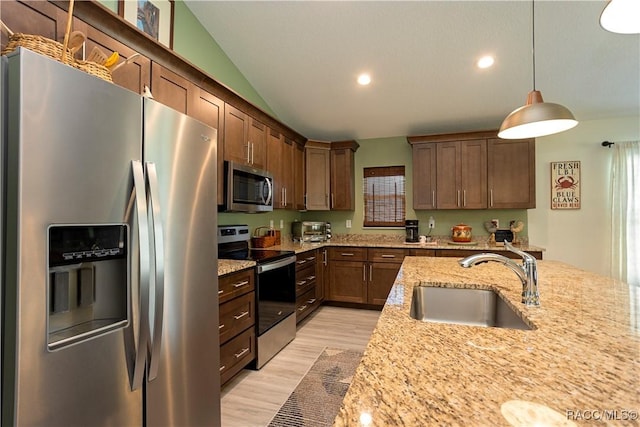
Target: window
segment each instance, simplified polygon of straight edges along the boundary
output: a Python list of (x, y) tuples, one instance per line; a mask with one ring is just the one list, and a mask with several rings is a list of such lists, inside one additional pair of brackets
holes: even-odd
[(364, 168), (364, 227), (386, 226), (397, 227), (404, 227), (405, 215), (405, 170), (404, 166), (392, 166), (388, 167), (378, 167)]

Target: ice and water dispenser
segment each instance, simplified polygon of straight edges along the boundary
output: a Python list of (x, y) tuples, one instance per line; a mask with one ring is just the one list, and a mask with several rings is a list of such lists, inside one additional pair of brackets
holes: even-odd
[(129, 301), (128, 226), (124, 224), (111, 224), (107, 225), (51, 225), (48, 229), (48, 322), (47, 326), (49, 351), (57, 350), (127, 326), (129, 317)]

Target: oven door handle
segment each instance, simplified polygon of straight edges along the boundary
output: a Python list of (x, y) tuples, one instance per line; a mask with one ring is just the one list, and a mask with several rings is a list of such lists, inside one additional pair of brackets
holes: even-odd
[(257, 266), (257, 273), (259, 274), (280, 268), (296, 262), (296, 256), (292, 254), (292, 256), (279, 260), (260, 265)]

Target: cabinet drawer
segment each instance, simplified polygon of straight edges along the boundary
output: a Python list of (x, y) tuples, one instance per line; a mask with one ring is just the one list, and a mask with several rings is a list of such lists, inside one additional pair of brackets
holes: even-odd
[(406, 249), (382, 248), (368, 248), (368, 260), (374, 262), (381, 262), (402, 263), (404, 258), (407, 253)]
[(315, 285), (316, 281), (316, 269), (314, 264), (310, 264), (302, 270), (296, 272), (296, 296), (300, 295), (306, 292)]
[(220, 343), (222, 344), (234, 336), (255, 324), (255, 293), (251, 292), (220, 305), (219, 312), (219, 323)]
[(223, 384), (255, 359), (255, 328), (251, 328), (229, 341), (220, 348), (220, 366), (221, 384)]
[(248, 269), (223, 276), (219, 278), (219, 289), (218, 291), (219, 303), (223, 303), (243, 294), (250, 292), (254, 290), (254, 285), (255, 269)]
[(309, 251), (297, 254), (296, 267), (296, 272), (311, 265), (315, 266), (317, 257), (316, 256), (316, 252), (314, 249), (313, 251)]
[(367, 248), (353, 247), (330, 247), (329, 250), (329, 258), (332, 260), (357, 261), (366, 261), (367, 257)]
[(312, 288), (307, 292), (302, 295), (296, 299), (296, 323), (301, 321), (317, 308), (320, 304), (320, 300), (317, 299), (315, 293), (315, 288)]

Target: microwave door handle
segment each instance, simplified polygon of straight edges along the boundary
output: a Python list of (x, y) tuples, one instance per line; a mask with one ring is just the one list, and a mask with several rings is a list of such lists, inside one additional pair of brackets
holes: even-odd
[(153, 335), (149, 341), (150, 351), (150, 357), (148, 369), (148, 381), (152, 381), (157, 377), (163, 333), (164, 291), (165, 268), (164, 267), (164, 250), (163, 227), (158, 189), (158, 181), (155, 163), (148, 162), (146, 164), (148, 191), (151, 210), (151, 217), (153, 230), (153, 234), (155, 286), (153, 323), (154, 324)]
[(268, 193), (266, 199), (264, 196), (264, 190), (262, 195), (263, 199), (263, 203), (267, 206), (270, 205), (273, 195), (273, 188), (272, 183), (270, 178), (266, 177), (264, 179), (268, 189)]
[[(133, 186), (130, 203), (125, 216), (125, 221), (129, 223), (129, 217), (135, 205), (137, 223), (139, 270), (137, 277), (132, 277), (130, 287), (130, 314), (138, 316), (138, 326), (137, 331), (135, 319), (131, 320), (130, 325), (125, 330), (125, 351), (129, 373), (131, 390), (135, 390), (141, 387), (143, 383), (149, 333), (148, 315), (149, 309), (149, 283), (150, 253), (144, 176), (141, 162), (135, 160), (131, 162), (133, 177)], [(133, 310), (133, 294), (132, 290), (135, 286), (138, 290), (138, 310)]]

